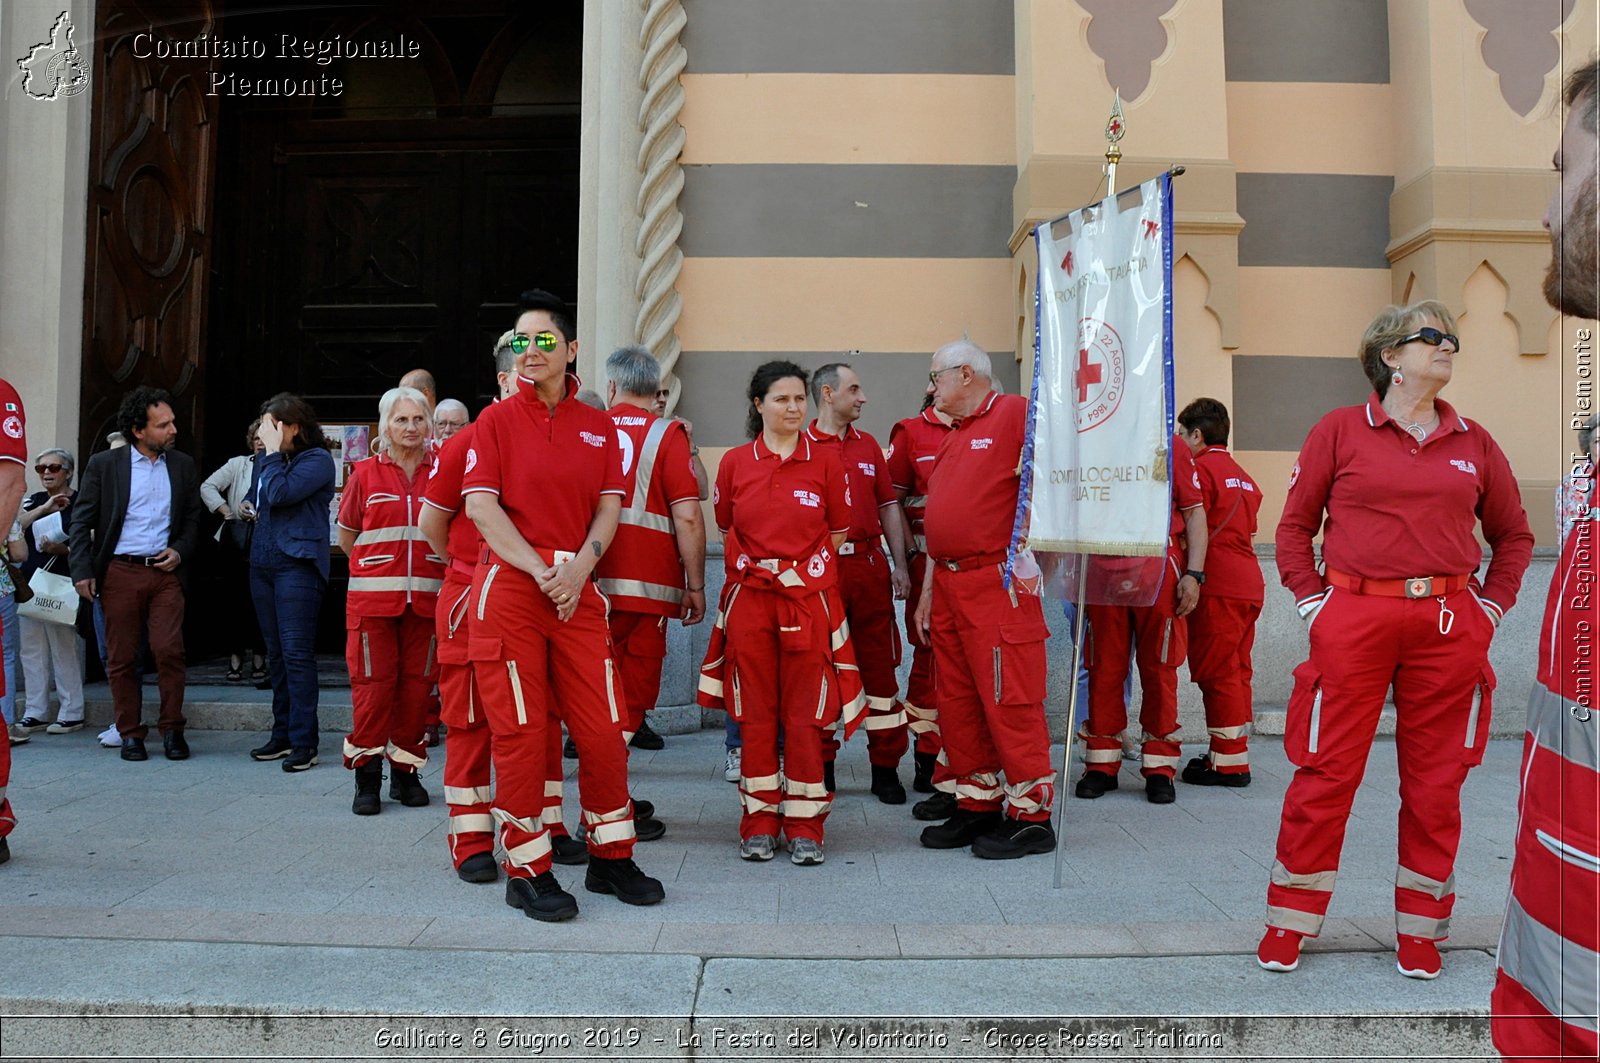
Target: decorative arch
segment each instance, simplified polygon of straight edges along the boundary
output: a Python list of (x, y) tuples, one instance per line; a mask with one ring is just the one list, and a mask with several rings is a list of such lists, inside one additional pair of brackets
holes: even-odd
[(1559, 7), (1549, 3), (1529, 3), (1525, 0), (1464, 0), (1464, 6), (1470, 17), (1484, 29), (1479, 51), (1484, 63), (1497, 77), (1500, 94), (1510, 108), (1521, 117), (1529, 118), (1545, 94), (1548, 74), (1560, 63), (1562, 49), (1556, 33), (1573, 12), (1577, 0), (1562, 0)]
[(1175, 6), (1177, 0), (1078, 0), (1079, 6), (1091, 15), (1086, 31), (1086, 41), (1091, 51), (1103, 61), (1107, 84), (1120, 91), (1125, 101), (1134, 102), (1144, 94), (1151, 82), (1153, 66), (1172, 46), (1171, 31), (1162, 18)]

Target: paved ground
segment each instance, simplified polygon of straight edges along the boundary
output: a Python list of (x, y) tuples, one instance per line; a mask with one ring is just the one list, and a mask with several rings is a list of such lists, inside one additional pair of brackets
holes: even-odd
[[(1149, 806), (1137, 786), (1094, 802), (1066, 801), (1064, 888), (1052, 890), (1050, 857), (995, 863), (920, 848), (908, 806), (886, 807), (867, 794), (864, 743), (846, 748), (823, 867), (741, 863), (736, 857), (736, 790), (720, 778), (720, 734), (671, 736), (664, 752), (635, 754), (635, 794), (655, 800), (669, 833), (635, 854), (668, 888), (665, 904), (640, 910), (582, 890), (582, 869), (557, 869), (583, 909), (576, 922), (550, 927), (505, 908), (501, 887), (459, 883), (447, 861), (437, 757), (423, 773), (437, 803), (413, 810), (388, 801), (376, 819), (350, 815), (351, 779), (336, 761), (337, 735), (324, 734), (325, 763), (301, 776), (249, 761), (252, 733), (191, 731), (191, 761), (126, 764), (86, 731), (15, 748), (11, 794), (20, 816), (11, 863), (0, 870), (9, 905), (0, 941), (10, 988), (0, 993), (0, 1055), (128, 1049), (140, 1042), (126, 1023), (16, 1019), (25, 1012), (296, 1012), (656, 1016), (654, 1031), (632, 1054), (805, 1056), (805, 1045), (679, 1043), (735, 1016), (916, 1016), (974, 1042), (933, 1054), (1038, 1056), (1035, 1045), (989, 1044), (987, 1030), (955, 1016), (1052, 1016), (1082, 1015), (1191, 1016), (1191, 1040), (1207, 1016), (1308, 1016), (1312, 1019), (1206, 1020), (1228, 1044), (1198, 1046), (1205, 1055), (1281, 1050), (1291, 1029), (1301, 1052), (1332, 1058), (1390, 1058), (1400, 1052), (1485, 1057), (1484, 1021), (1514, 822), (1518, 742), (1496, 740), (1466, 788), (1457, 916), (1444, 976), (1431, 984), (1401, 979), (1393, 968), (1391, 910), (1397, 803), (1393, 743), (1380, 739), (1357, 804), (1327, 931), (1297, 974), (1267, 975), (1252, 963), (1287, 765), (1277, 740), (1256, 741), (1253, 787), (1239, 792), (1180, 787), (1176, 806)], [(315, 1049), (417, 1056), (422, 1051), (376, 1051), (366, 1025), (254, 1030), (245, 1041), (279, 1056)], [(240, 1026), (188, 1025), (179, 1040), (155, 1018), (150, 1051), (169, 1056), (182, 1044), (237, 1051)], [(872, 1059), (914, 1046), (868, 1042)]]

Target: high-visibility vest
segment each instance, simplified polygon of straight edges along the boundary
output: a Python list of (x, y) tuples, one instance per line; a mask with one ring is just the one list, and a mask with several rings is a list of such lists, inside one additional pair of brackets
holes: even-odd
[[(356, 497), (341, 500), (340, 526), (357, 534), (349, 560), (350, 570), (347, 616), (398, 616), (409, 608), (419, 615), (432, 617), (445, 570), (443, 559), (436, 555), (417, 526), (431, 469), (425, 462), (410, 484), (387, 453), (356, 463), (345, 486), (346, 497), (356, 491)], [(347, 515), (356, 512), (355, 503), (360, 503), (359, 527), (347, 522)]]
[(1497, 955), (1498, 970), (1491, 1009), (1494, 1044), (1509, 1060), (1536, 1057), (1595, 1058), (1600, 1007), (1600, 703), (1600, 583), (1596, 560), (1600, 547), (1600, 519), (1577, 522), (1567, 540), (1551, 586), (1541, 639), (1538, 676), (1529, 705), (1510, 896)]
[(596, 585), (609, 598), (611, 607), (622, 611), (676, 617), (680, 614), (685, 587), (685, 575), (677, 544), (669, 500), (656, 469), (662, 444), (673, 429), (684, 431), (681, 425), (631, 405), (622, 405), (611, 411), (619, 436), (625, 436), (624, 455), (631, 451), (635, 458), (625, 471), (628, 493), (624, 499), (617, 532), (596, 569)]

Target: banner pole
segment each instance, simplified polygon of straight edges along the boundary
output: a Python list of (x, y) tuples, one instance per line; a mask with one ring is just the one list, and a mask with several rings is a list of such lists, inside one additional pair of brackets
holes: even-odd
[(1086, 585), (1089, 555), (1078, 554), (1079, 565), (1076, 615), (1074, 625), (1074, 645), (1069, 681), (1070, 686), (1068, 724), (1064, 745), (1063, 761), (1054, 791), (1057, 804), (1057, 823), (1054, 871), (1052, 889), (1062, 889), (1062, 873), (1064, 838), (1065, 789), (1070, 782), (1070, 766), (1071, 752), (1076, 736), (1076, 724), (1079, 690), (1078, 674), (1082, 664), (1082, 651), (1086, 625)]

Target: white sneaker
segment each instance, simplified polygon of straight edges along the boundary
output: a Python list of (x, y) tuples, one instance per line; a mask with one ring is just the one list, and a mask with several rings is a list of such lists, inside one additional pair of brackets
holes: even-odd
[(741, 840), (740, 855), (742, 859), (750, 861), (767, 861), (773, 858), (777, 840), (774, 835), (757, 835)]
[(47, 734), (54, 735), (62, 735), (74, 733), (84, 728), (84, 721), (80, 719), (75, 721), (58, 721), (50, 724), (46, 729)]
[(8, 734), (9, 744), (12, 746), (23, 744), (31, 740), (31, 732), (19, 723), (11, 725), (8, 729)]
[(722, 777), (728, 782), (735, 783), (739, 782), (742, 772), (742, 748), (727, 749)]
[(789, 838), (788, 845), (791, 855), (791, 863), (798, 865), (819, 865), (823, 863), (825, 858), (821, 842), (808, 838)]
[(115, 724), (111, 724), (109, 727), (98, 735), (99, 742), (103, 747), (110, 748), (120, 748), (121, 744), (120, 734)]

